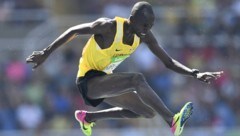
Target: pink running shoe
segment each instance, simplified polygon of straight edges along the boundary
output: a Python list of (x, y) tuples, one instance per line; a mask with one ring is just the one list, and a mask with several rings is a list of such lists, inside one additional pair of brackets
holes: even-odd
[(93, 123), (88, 123), (85, 119), (87, 111), (80, 110), (76, 110), (78, 111), (75, 111), (75, 117), (76, 119), (80, 124), (81, 129), (83, 133), (87, 136), (91, 136), (92, 132), (92, 128), (94, 124), (95, 126), (95, 123), (91, 122)]

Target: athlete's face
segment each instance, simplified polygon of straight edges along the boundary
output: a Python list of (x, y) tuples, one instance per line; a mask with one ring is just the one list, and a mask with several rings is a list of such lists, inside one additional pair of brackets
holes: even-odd
[(130, 21), (132, 25), (133, 29), (137, 36), (142, 37), (144, 37), (152, 27), (154, 23), (154, 15), (144, 15), (140, 16), (140, 15), (138, 16), (131, 16)]

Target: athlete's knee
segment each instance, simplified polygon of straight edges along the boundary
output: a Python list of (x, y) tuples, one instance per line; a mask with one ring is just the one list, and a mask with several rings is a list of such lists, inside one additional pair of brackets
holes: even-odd
[(132, 81), (135, 85), (139, 85), (139, 84), (147, 82), (146, 81), (144, 75), (141, 73), (134, 73), (133, 76)]

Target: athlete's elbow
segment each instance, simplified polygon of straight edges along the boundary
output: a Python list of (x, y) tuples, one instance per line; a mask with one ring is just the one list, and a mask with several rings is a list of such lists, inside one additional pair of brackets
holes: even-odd
[(174, 67), (174, 64), (172, 60), (170, 60), (164, 63), (164, 64), (166, 68), (171, 69)]
[(67, 34), (73, 36), (73, 35), (77, 35), (78, 33), (78, 32), (74, 27), (70, 27), (66, 32)]

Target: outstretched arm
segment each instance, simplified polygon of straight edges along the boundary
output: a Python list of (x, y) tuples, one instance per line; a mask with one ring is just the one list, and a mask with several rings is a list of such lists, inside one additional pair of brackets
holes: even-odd
[(182, 64), (169, 56), (165, 50), (161, 47), (159, 45), (156, 39), (150, 30), (144, 39), (141, 40), (147, 44), (149, 48), (152, 52), (154, 54), (163, 62), (166, 67), (174, 71), (185, 75), (189, 75), (194, 77), (200, 80), (201, 81), (208, 83), (210, 83), (210, 81), (212, 78), (216, 79), (222, 75), (223, 71), (217, 72), (207, 72), (199, 73), (199, 70), (195, 69), (191, 69)]
[(63, 33), (47, 47), (41, 51), (34, 51), (26, 60), (27, 63), (33, 63), (33, 69), (37, 68), (40, 64), (42, 64), (51, 53), (56, 49), (62, 45), (70, 41), (76, 37), (77, 35), (90, 34), (100, 34), (106, 31), (107, 31), (111, 24), (105, 19), (99, 19), (95, 21), (94, 22), (82, 24), (75, 26), (72, 27), (68, 29)]

